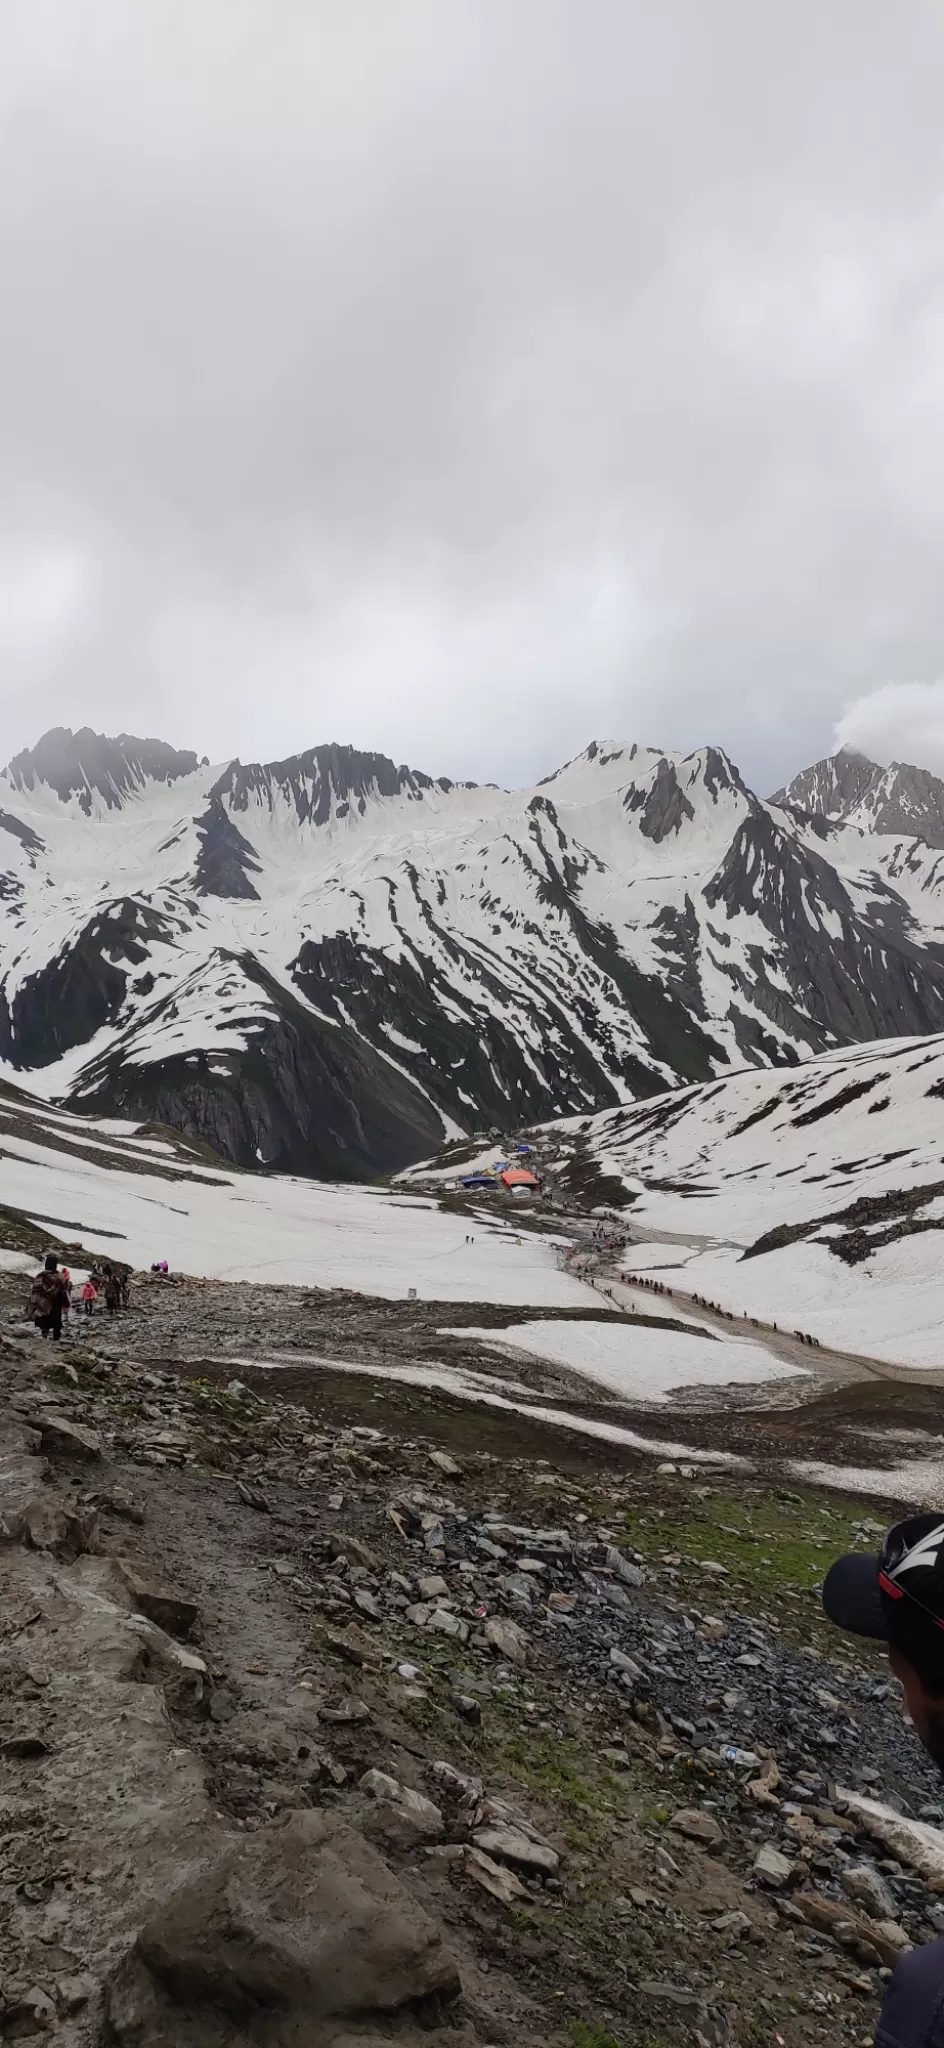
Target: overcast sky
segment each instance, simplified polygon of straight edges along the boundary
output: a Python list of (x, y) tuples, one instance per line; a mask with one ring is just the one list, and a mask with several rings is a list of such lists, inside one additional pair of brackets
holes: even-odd
[(530, 781), (598, 736), (728, 748), (755, 786), (769, 788), (840, 739), (944, 766), (944, 11), (936, 0), (561, 0), (31, 0), (0, 0), (0, 665), (4, 758), (54, 722), (156, 733), (212, 756), (274, 757), (322, 739), (349, 740), (452, 775)]

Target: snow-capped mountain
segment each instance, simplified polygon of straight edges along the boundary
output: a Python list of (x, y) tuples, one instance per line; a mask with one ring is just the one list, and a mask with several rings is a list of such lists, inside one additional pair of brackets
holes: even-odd
[[(824, 1343), (871, 1358), (940, 1368), (944, 1305), (944, 1035), (879, 1041), (818, 1055), (791, 1072), (743, 1070), (711, 1083), (677, 1090), (655, 1101), (554, 1122), (535, 1137), (543, 1168), (564, 1189), (624, 1211), (631, 1237), (624, 1265), (686, 1295), (699, 1294), (734, 1314), (812, 1333)], [(412, 1183), (456, 1174), (444, 1158), (408, 1175)]]
[(0, 780), (0, 1058), (9, 1077), (83, 1110), (175, 1124), (239, 1164), (342, 1175), (387, 1171), (430, 1153), (446, 1137), (617, 1104), (746, 1065), (780, 1065), (850, 1040), (944, 1030), (944, 807), (944, 786), (918, 771), (825, 763), (767, 803), (748, 790), (724, 752), (708, 746), (685, 757), (644, 747), (596, 744), (537, 786), (519, 791), (452, 783), (343, 746), (319, 746), (283, 762), (213, 765), (158, 741), (57, 730), (14, 759)]
[(897, 762), (883, 769), (855, 750), (844, 748), (836, 755), (820, 761), (797, 776), (771, 800), (831, 821), (840, 821), (882, 834), (917, 835), (933, 847), (944, 848), (944, 784), (928, 771)]

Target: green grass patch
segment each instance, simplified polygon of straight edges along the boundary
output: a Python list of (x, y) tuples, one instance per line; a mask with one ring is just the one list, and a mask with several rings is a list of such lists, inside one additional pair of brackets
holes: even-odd
[(574, 2048), (622, 2048), (622, 2044), (610, 2033), (595, 2023), (581, 2020), (571, 2022), (570, 2033)]
[[(789, 1589), (810, 1589), (821, 1580), (833, 1558), (856, 1543), (852, 1525), (864, 1518), (875, 1518), (875, 1509), (852, 1498), (844, 1510), (814, 1494), (790, 1494), (778, 1489), (713, 1490), (704, 1500), (692, 1501), (690, 1482), (683, 1482), (676, 1500), (663, 1509), (647, 1508), (629, 1515), (625, 1534), (656, 1567), (663, 1555), (678, 1554), (684, 1562), (713, 1560), (725, 1566), (732, 1579), (762, 1598)], [(704, 1576), (706, 1604), (710, 1604), (711, 1576)], [(729, 1581), (721, 1578), (717, 1582), (720, 1598)]]

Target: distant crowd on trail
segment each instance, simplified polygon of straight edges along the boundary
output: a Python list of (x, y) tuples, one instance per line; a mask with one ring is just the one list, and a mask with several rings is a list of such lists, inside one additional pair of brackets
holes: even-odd
[(597, 1250), (624, 1251), (629, 1240), (625, 1232), (615, 1231), (603, 1224), (596, 1224), (591, 1234), (591, 1242)]
[[(743, 1311), (740, 1316), (708, 1298), (695, 1294), (685, 1298), (691, 1303), (725, 1320), (745, 1322), (756, 1328), (771, 1328), (775, 1331), (780, 1331), (777, 1322), (768, 1323)], [(625, 1285), (635, 1287), (664, 1296), (673, 1297), (675, 1290), (653, 1279), (624, 1272), (620, 1274), (620, 1280)], [(790, 1334), (798, 1341), (813, 1348), (820, 1348), (820, 1340), (800, 1330), (785, 1333)]]
[(60, 1266), (57, 1256), (50, 1252), (45, 1258), (43, 1270), (32, 1279), (27, 1315), (45, 1339), (61, 1340), (64, 1321), (75, 1311), (88, 1319), (95, 1314), (97, 1302), (102, 1299), (109, 1317), (130, 1306), (131, 1275), (129, 1271), (115, 1271), (109, 1262), (94, 1263), (78, 1290), (78, 1299), (70, 1270), (66, 1265)]

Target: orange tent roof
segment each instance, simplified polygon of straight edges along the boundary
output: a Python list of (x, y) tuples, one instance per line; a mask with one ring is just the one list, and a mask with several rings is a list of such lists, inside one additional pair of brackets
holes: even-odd
[(538, 1186), (538, 1182), (536, 1176), (528, 1170), (521, 1168), (509, 1168), (501, 1173), (500, 1177), (505, 1186), (520, 1185)]

